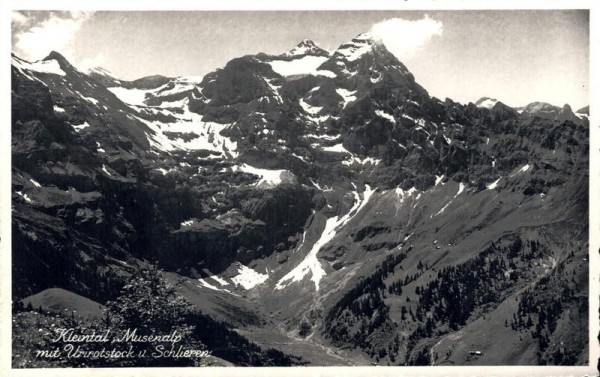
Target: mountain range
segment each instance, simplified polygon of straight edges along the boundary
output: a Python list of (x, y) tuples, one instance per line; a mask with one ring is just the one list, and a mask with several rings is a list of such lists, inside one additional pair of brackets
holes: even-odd
[[(51, 307), (63, 297), (76, 297), (101, 304), (113, 298), (135, 270), (155, 261), (184, 296), (209, 317), (262, 349), (272, 348), (312, 365), (489, 365), (587, 364), (589, 109), (578, 110), (537, 102), (515, 109), (489, 97), (467, 104), (434, 98), (381, 42), (364, 32), (330, 53), (307, 40), (282, 55), (257, 54), (239, 57), (203, 77), (148, 76), (134, 81), (121, 80), (102, 68), (83, 73), (56, 51), (34, 63), (12, 55), (12, 300), (33, 301)], [(242, 365), (224, 354), (225, 361)]]

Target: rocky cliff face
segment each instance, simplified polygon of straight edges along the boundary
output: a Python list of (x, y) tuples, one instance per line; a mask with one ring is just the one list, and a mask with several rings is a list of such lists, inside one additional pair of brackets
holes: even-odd
[[(531, 104), (520, 112), (490, 98), (467, 105), (431, 97), (402, 63), (369, 34), (361, 34), (330, 54), (307, 40), (280, 57), (261, 54), (233, 59), (226, 66), (201, 78), (152, 76), (128, 83), (100, 70), (84, 75), (56, 52), (36, 63), (12, 56), (13, 296), (18, 299), (51, 287), (60, 287), (103, 302), (113, 296), (136, 266), (152, 260), (186, 282), (183, 293), (208, 314), (237, 326), (240, 333), (257, 343), (300, 355), (313, 364), (493, 364), (584, 363), (587, 356), (584, 342), (557, 345), (569, 330), (588, 334), (578, 321), (587, 316), (587, 220), (589, 132), (588, 118), (574, 114), (570, 108)], [(505, 340), (498, 343), (479, 335), (488, 330)], [(504, 341), (517, 344), (513, 350), (499, 347)]]

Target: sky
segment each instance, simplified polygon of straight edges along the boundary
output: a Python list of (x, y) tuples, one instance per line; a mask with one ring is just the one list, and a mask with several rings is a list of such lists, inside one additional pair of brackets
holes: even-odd
[(153, 74), (169, 76), (201, 76), (223, 66), (232, 58), (262, 52), (279, 55), (306, 38), (315, 41), (320, 47), (331, 51), (361, 33), (369, 31), (381, 38), (386, 47), (404, 63), (430, 95), (443, 99), (447, 97), (462, 103), (474, 102), (484, 96), (493, 97), (511, 106), (522, 106), (535, 101), (542, 101), (561, 106), (568, 103), (576, 110), (588, 104), (589, 58), (589, 12), (580, 10), (439, 11), (227, 11), (65, 12), (29, 11), (13, 12), (12, 33), (12, 49), (15, 54), (28, 60), (43, 59), (52, 49), (60, 52), (81, 70), (100, 65), (121, 79), (131, 80)]

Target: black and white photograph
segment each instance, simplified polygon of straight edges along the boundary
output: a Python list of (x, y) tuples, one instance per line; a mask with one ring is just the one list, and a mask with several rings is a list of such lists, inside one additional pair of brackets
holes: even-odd
[(2, 91), (11, 112), (4, 111), (2, 226), (3, 280), (3, 369), (11, 375), (34, 368), (40, 376), (66, 369), (111, 376), (125, 370), (170, 375), (163, 367), (254, 373), (348, 375), (358, 366), (364, 375), (398, 375), (407, 369), (426, 375), (459, 369), (470, 375), (485, 375), (512, 366), (510, 374), (579, 375), (598, 373), (598, 275), (591, 267), (598, 259), (596, 211), (590, 198), (598, 173), (590, 177), (590, 163), (597, 160), (598, 145), (589, 146), (598, 125), (590, 118), (592, 21), (590, 7), (574, 9), (390, 9), (173, 9), (135, 9), (21, 8), (13, 1), (10, 10), (10, 67), (6, 63)]

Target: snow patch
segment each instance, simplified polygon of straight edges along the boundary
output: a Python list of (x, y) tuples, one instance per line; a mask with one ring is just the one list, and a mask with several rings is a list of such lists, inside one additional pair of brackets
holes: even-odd
[(341, 135), (340, 134), (333, 136), (325, 134), (320, 135), (312, 134), (308, 134), (304, 136), (307, 138), (311, 138), (327, 140), (332, 141), (337, 139), (341, 137)]
[(381, 110), (375, 110), (375, 114), (378, 116), (388, 120), (394, 124), (396, 123), (395, 119), (392, 115)]
[(334, 191), (330, 188), (326, 188), (328, 187), (323, 188), (317, 183), (310, 178), (309, 177), (310, 182), (319, 190), (325, 192), (329, 192)]
[(138, 89), (129, 89), (121, 87), (111, 87), (106, 89), (110, 91), (116, 96), (123, 102), (127, 104), (134, 105), (145, 105), (144, 102), (146, 94), (152, 92), (148, 90)]
[(203, 286), (210, 289), (217, 291), (220, 291), (220, 289), (215, 286), (214, 286), (207, 282), (203, 279), (198, 279), (199, 283)]
[(342, 164), (349, 166), (353, 164), (357, 164), (364, 165), (368, 164), (377, 165), (382, 161), (381, 159), (377, 159), (370, 157), (366, 157), (362, 159), (354, 155), (352, 155), (349, 160), (342, 161)]
[(320, 107), (313, 106), (305, 102), (304, 99), (300, 99), (299, 103), (305, 112), (311, 115), (316, 115), (324, 108)]
[(375, 77), (370, 77), (370, 82), (374, 84), (380, 82), (383, 78), (383, 76), (380, 72), (377, 77), (373, 78)]
[(495, 189), (498, 185), (498, 182), (503, 178), (501, 177), (497, 179), (497, 180), (486, 186), (487, 188), (487, 189), (491, 190)]
[(395, 141), (399, 147), (404, 148), (402, 149), (407, 150), (406, 146), (403, 144), (394, 139), (392, 140)]
[(306, 158), (295, 153), (292, 153), (291, 155), (296, 158), (297, 158), (306, 163), (310, 163)]
[(276, 99), (279, 104), (283, 104), (283, 100), (279, 93), (279, 88), (280, 90), (281, 86), (277, 86), (272, 83), (273, 79), (269, 79), (265, 78), (265, 81), (275, 96)]
[(416, 123), (416, 120), (410, 116), (406, 114), (402, 114), (402, 117), (410, 120)]
[(103, 163), (102, 167), (102, 171), (106, 173), (107, 175), (112, 177), (112, 174), (107, 170), (105, 165)]
[(41, 184), (33, 179), (30, 179), (30, 180), (34, 185), (36, 187), (42, 187)]
[(344, 108), (351, 102), (355, 101), (358, 98), (354, 95), (358, 92), (356, 90), (354, 91), (350, 91), (346, 89), (340, 88), (336, 88), (336, 93), (342, 97), (344, 102), (343, 101), (342, 108)]
[(196, 219), (189, 219), (180, 223), (180, 226), (183, 227), (189, 227), (198, 222), (197, 221)]
[(444, 212), (447, 207), (463, 192), (466, 187), (466, 186), (464, 183), (460, 182), (458, 190), (456, 194), (434, 215), (430, 216), (430, 218), (434, 216), (436, 216)]
[(238, 275), (237, 275), (231, 279), (234, 284), (242, 287), (247, 290), (254, 288), (254, 287), (263, 283), (268, 279), (268, 274), (262, 274), (238, 262)]
[(216, 275), (212, 275), (211, 278), (216, 281), (222, 286), (227, 286), (229, 283), (225, 280)]
[(325, 62), (329, 57), (313, 56), (305, 56), (299, 59), (294, 59), (289, 61), (283, 60), (275, 60), (267, 62), (276, 73), (286, 77), (295, 75), (308, 74), (317, 75), (317, 68)]
[(91, 97), (87, 97), (78, 92), (77, 92), (80, 96), (80, 97), (89, 102), (95, 105), (98, 105), (99, 101), (96, 99)]
[(395, 189), (395, 191), (397, 195), (400, 200), (400, 206), (404, 201), (404, 200), (408, 198), (414, 194), (417, 190), (415, 187), (413, 187), (405, 191), (399, 187)]
[(527, 172), (531, 167), (530, 164), (527, 164), (523, 166), (509, 175), (509, 177), (513, 177), (518, 174)]
[(322, 150), (325, 151), (330, 152), (345, 153), (352, 154), (342, 145), (344, 144), (340, 143), (332, 146), (322, 147)]
[(273, 170), (257, 168), (251, 166), (247, 164), (243, 164), (232, 167), (233, 172), (239, 171), (250, 174), (255, 175), (260, 177), (260, 179), (255, 186), (260, 187), (274, 187), (282, 183), (286, 179), (286, 175), (293, 175), (287, 170), (283, 169), (277, 170)]
[(84, 129), (90, 126), (87, 122), (82, 123), (84, 124), (78, 125), (72, 125), (76, 132), (79, 132)]
[(20, 191), (16, 191), (15, 193), (22, 197), (26, 202), (31, 203), (32, 201), (30, 197), (26, 194), (25, 194)]

